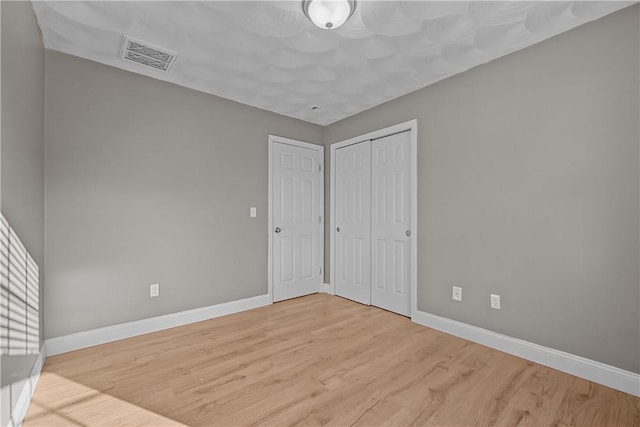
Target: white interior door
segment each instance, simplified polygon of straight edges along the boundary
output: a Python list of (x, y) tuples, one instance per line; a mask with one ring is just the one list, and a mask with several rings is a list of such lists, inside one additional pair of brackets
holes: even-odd
[(335, 293), (339, 295), (364, 304), (370, 304), (371, 298), (371, 141), (367, 141), (344, 147), (336, 150), (335, 159), (336, 174), (335, 215), (335, 263)]
[(278, 301), (318, 292), (321, 278), (322, 242), (322, 232), (321, 217), (323, 210), (322, 178), (321, 167), (322, 151), (275, 141), (272, 146), (272, 187), (271, 191), (272, 203), (272, 265), (273, 299)]
[(411, 313), (410, 299), (411, 291), (410, 283), (411, 279), (411, 229), (410, 158), (410, 132), (404, 132), (372, 141), (372, 223), (371, 227), (372, 243), (372, 285), (371, 304), (409, 317)]

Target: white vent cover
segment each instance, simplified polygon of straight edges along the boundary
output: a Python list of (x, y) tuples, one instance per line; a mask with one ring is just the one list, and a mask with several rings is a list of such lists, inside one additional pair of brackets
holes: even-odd
[(175, 61), (177, 54), (165, 49), (159, 48), (148, 43), (137, 40), (124, 35), (120, 57), (124, 60), (135, 62), (162, 71), (168, 71)]

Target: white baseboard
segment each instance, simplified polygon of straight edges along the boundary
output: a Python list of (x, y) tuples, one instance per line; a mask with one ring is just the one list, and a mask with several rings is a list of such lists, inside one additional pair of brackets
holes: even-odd
[(200, 308), (114, 325), (53, 338), (46, 340), (47, 357), (97, 345), (184, 325), (257, 308), (271, 304), (270, 298), (268, 294)]
[[(26, 414), (32, 397), (35, 391), (46, 356), (46, 344), (43, 344), (40, 353), (33, 366), (31, 371), (29, 377), (21, 381), (2, 387), (2, 394), (7, 393), (10, 401), (7, 427), (20, 427)], [(13, 394), (17, 396), (15, 399), (12, 399)]]
[(335, 295), (335, 290), (333, 285), (332, 284), (324, 283), (322, 284), (321, 285), (320, 292), (323, 293), (332, 294), (330, 295)]
[(416, 323), (502, 351), (569, 374), (595, 382), (640, 397), (640, 374), (635, 373), (575, 355), (511, 337), (488, 330), (418, 310), (411, 319)]

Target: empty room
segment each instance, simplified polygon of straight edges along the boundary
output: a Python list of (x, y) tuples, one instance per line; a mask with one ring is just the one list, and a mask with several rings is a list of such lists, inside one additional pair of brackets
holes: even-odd
[(0, 208), (0, 318), (1, 426), (640, 426), (640, 4), (635, 1), (391, 1), (364, 0), (160, 1), (0, 1)]

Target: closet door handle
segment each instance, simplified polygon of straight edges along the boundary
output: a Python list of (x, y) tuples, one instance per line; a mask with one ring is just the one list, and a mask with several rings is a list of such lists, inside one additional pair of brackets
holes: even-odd
[(340, 226), (339, 228), (338, 226), (336, 229), (336, 232), (340, 232), (341, 230)]
[(405, 233), (407, 237), (410, 237), (412, 233), (411, 232), (410, 230), (407, 230)]
[(276, 227), (274, 231), (275, 231), (276, 235), (277, 234), (281, 232), (281, 228), (280, 227)]

